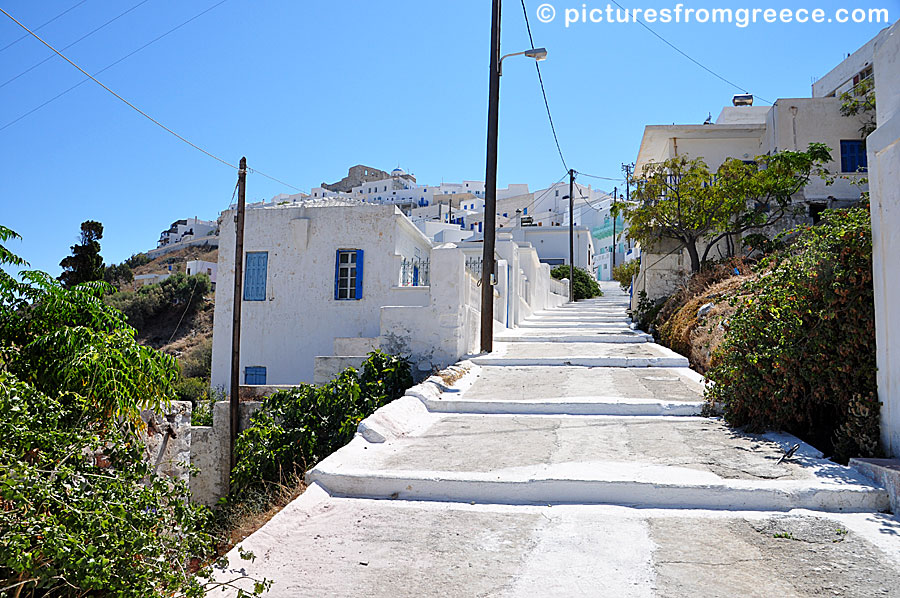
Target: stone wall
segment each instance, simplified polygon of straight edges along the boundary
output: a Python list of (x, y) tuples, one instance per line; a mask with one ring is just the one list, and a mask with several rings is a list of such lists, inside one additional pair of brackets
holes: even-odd
[(322, 183), (321, 187), (327, 190), (335, 192), (349, 193), (355, 187), (369, 181), (384, 180), (390, 178), (390, 174), (384, 171), (371, 167), (363, 165), (358, 165), (351, 167), (348, 171), (348, 175), (338, 182), (331, 184)]
[[(213, 405), (213, 426), (190, 426), (190, 464), (200, 471), (190, 479), (190, 487), (194, 501), (211, 506), (228, 493), (230, 469), (229, 438), (230, 431), (229, 420), (229, 403), (224, 400)], [(258, 401), (240, 402), (240, 419), (239, 428), (241, 432), (249, 426), (250, 418), (263, 404)]]

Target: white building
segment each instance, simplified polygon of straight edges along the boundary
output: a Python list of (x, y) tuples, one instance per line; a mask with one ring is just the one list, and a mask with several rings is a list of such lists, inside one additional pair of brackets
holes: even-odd
[(161, 233), (157, 248), (160, 248), (176, 244), (182, 244), (188, 241), (208, 236), (216, 230), (217, 226), (215, 221), (206, 221), (196, 218), (191, 218), (178, 220), (172, 223), (169, 228)]
[(206, 274), (209, 278), (213, 289), (215, 289), (217, 278), (217, 263), (200, 260), (191, 260), (186, 263), (186, 274), (190, 276), (198, 274)]
[[(436, 247), (396, 206), (330, 199), (255, 208), (246, 211), (240, 379), (249, 386), (291, 385), (306, 382), (325, 382), (347, 366), (357, 366), (372, 348), (410, 355), (420, 373), (455, 362), (464, 354), (477, 350), (480, 296), (477, 273), (473, 268), (482, 244), (445, 244)], [(565, 288), (549, 278), (549, 267), (541, 264), (533, 247), (502, 238), (497, 245), (499, 278), (495, 294), (497, 320), (512, 327), (532, 312), (565, 302)], [(230, 294), (225, 293), (216, 301), (212, 366), (212, 385), (228, 388), (230, 381), (232, 303)], [(234, 227), (232, 210), (222, 214), (218, 273), (225, 288), (232, 288), (234, 273)]]
[[(840, 111), (842, 100), (832, 95), (825, 97), (778, 99), (773, 106), (729, 106), (724, 108), (714, 124), (682, 125), (654, 125), (646, 127), (635, 166), (635, 172), (638, 177), (647, 165), (675, 157), (702, 158), (712, 173), (729, 158), (749, 161), (759, 156), (784, 151), (805, 151), (812, 142), (824, 143), (831, 149), (832, 161), (824, 165), (831, 175), (837, 175), (830, 185), (823, 177), (813, 176), (805, 188), (793, 198), (795, 205), (803, 210), (800, 216), (785, 217), (779, 226), (786, 227), (805, 222), (815, 224), (824, 209), (848, 206), (858, 201), (865, 186), (867, 163), (864, 141), (860, 132), (861, 120), (856, 117), (844, 117)], [(652, 252), (643, 247), (647, 258), (638, 277), (638, 287), (654, 299), (669, 294), (690, 273), (690, 261), (675, 242), (661, 242)], [(820, 83), (834, 78), (826, 76)]]

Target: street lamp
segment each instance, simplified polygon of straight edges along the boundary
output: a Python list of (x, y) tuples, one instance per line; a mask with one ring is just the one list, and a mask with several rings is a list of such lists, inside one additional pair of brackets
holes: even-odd
[(498, 75), (502, 77), (502, 68), (503, 60), (510, 57), (523, 55), (527, 57), (535, 59), (538, 62), (546, 60), (548, 53), (545, 48), (534, 48), (536, 49), (527, 50), (523, 52), (519, 52), (505, 55), (500, 59), (498, 67)]
[(500, 77), (502, 73), (502, 60), (510, 56), (525, 55), (538, 61), (546, 60), (547, 52), (543, 47), (500, 57), (500, 42), (501, 0), (492, 0), (492, 20), (487, 145), (485, 188), (484, 226), (481, 294), (481, 352), (491, 352), (493, 340), (493, 295), (492, 276), (494, 269), (494, 257), (496, 233), (496, 197)]

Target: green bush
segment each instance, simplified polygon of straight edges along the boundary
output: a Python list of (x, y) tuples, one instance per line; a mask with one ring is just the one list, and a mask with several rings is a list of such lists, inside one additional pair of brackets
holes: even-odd
[(202, 304), (205, 296), (211, 291), (211, 284), (206, 273), (189, 276), (183, 273), (176, 273), (160, 283), (145, 286), (135, 291), (124, 291), (107, 295), (104, 300), (109, 304), (125, 314), (130, 325), (141, 331), (155, 318), (168, 311), (178, 310), (179, 314), (183, 311), (186, 317), (194, 314)]
[[(576, 301), (601, 296), (602, 293), (597, 282), (586, 270), (576, 267), (574, 270), (574, 293)], [(568, 279), (570, 275), (570, 268), (567, 264), (554, 267), (551, 271), (551, 276), (556, 280)]]
[(640, 268), (640, 259), (635, 259), (616, 266), (613, 269), (612, 276), (613, 280), (619, 282), (623, 290), (628, 291), (632, 284), (633, 278), (638, 275)]
[(724, 403), (726, 419), (733, 425), (745, 425), (754, 430), (774, 428), (792, 432), (842, 461), (854, 456), (876, 456), (879, 452), (879, 404), (876, 397), (876, 375), (872, 265), (872, 240), (868, 206), (844, 210), (826, 211), (820, 226), (801, 228), (797, 242), (788, 250), (769, 257), (760, 279), (748, 283), (746, 296), (729, 322), (727, 336), (714, 355), (708, 376), (714, 383), (707, 392), (710, 399)]
[(359, 375), (352, 367), (346, 370), (329, 383), (321, 386), (307, 385), (275, 393), (266, 399), (263, 406), (251, 419), (251, 425), (238, 437), (235, 448), (237, 465), (232, 471), (232, 499), (271, 485), (282, 483), (324, 458), (351, 440), (360, 421), (380, 407), (401, 396), (413, 383), (408, 360), (376, 351), (370, 354)]
[[(214, 538), (205, 531), (210, 521), (209, 510), (190, 503), (186, 484), (157, 475), (145, 456), (141, 409), (161, 410), (172, 398), (177, 369), (173, 358), (138, 344), (123, 315), (102, 301), (112, 288), (104, 282), (77, 284), (68, 289), (45, 273), (26, 270), (18, 281), (0, 270), (0, 441), (0, 595), (32, 596), (203, 596), (209, 571), (197, 568), (215, 549)], [(0, 245), (0, 265), (23, 265), (22, 260)], [(0, 243), (17, 235), (0, 225)]]
[(209, 379), (211, 375), (212, 345), (212, 338), (210, 337), (202, 341), (190, 350), (185, 353), (178, 361), (180, 366), (182, 375), (189, 378), (198, 378)]

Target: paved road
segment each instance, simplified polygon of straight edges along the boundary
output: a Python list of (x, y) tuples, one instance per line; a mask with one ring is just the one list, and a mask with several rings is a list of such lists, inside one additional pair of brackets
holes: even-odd
[(243, 543), (258, 559), (244, 568), (252, 575), (275, 580), (271, 596), (422, 596), (561, 597), (900, 596), (900, 520), (881, 512), (888, 507), (887, 495), (851, 470), (824, 460), (816, 449), (803, 443), (794, 458), (778, 464), (779, 457), (798, 440), (783, 434), (752, 435), (727, 428), (720, 420), (701, 417), (703, 380), (687, 368), (687, 360), (628, 328), (625, 295), (607, 284), (604, 297), (537, 314), (518, 329), (498, 334), (494, 353), (474, 358), (420, 385), (364, 422), (355, 440), (308, 472), (309, 490)]

